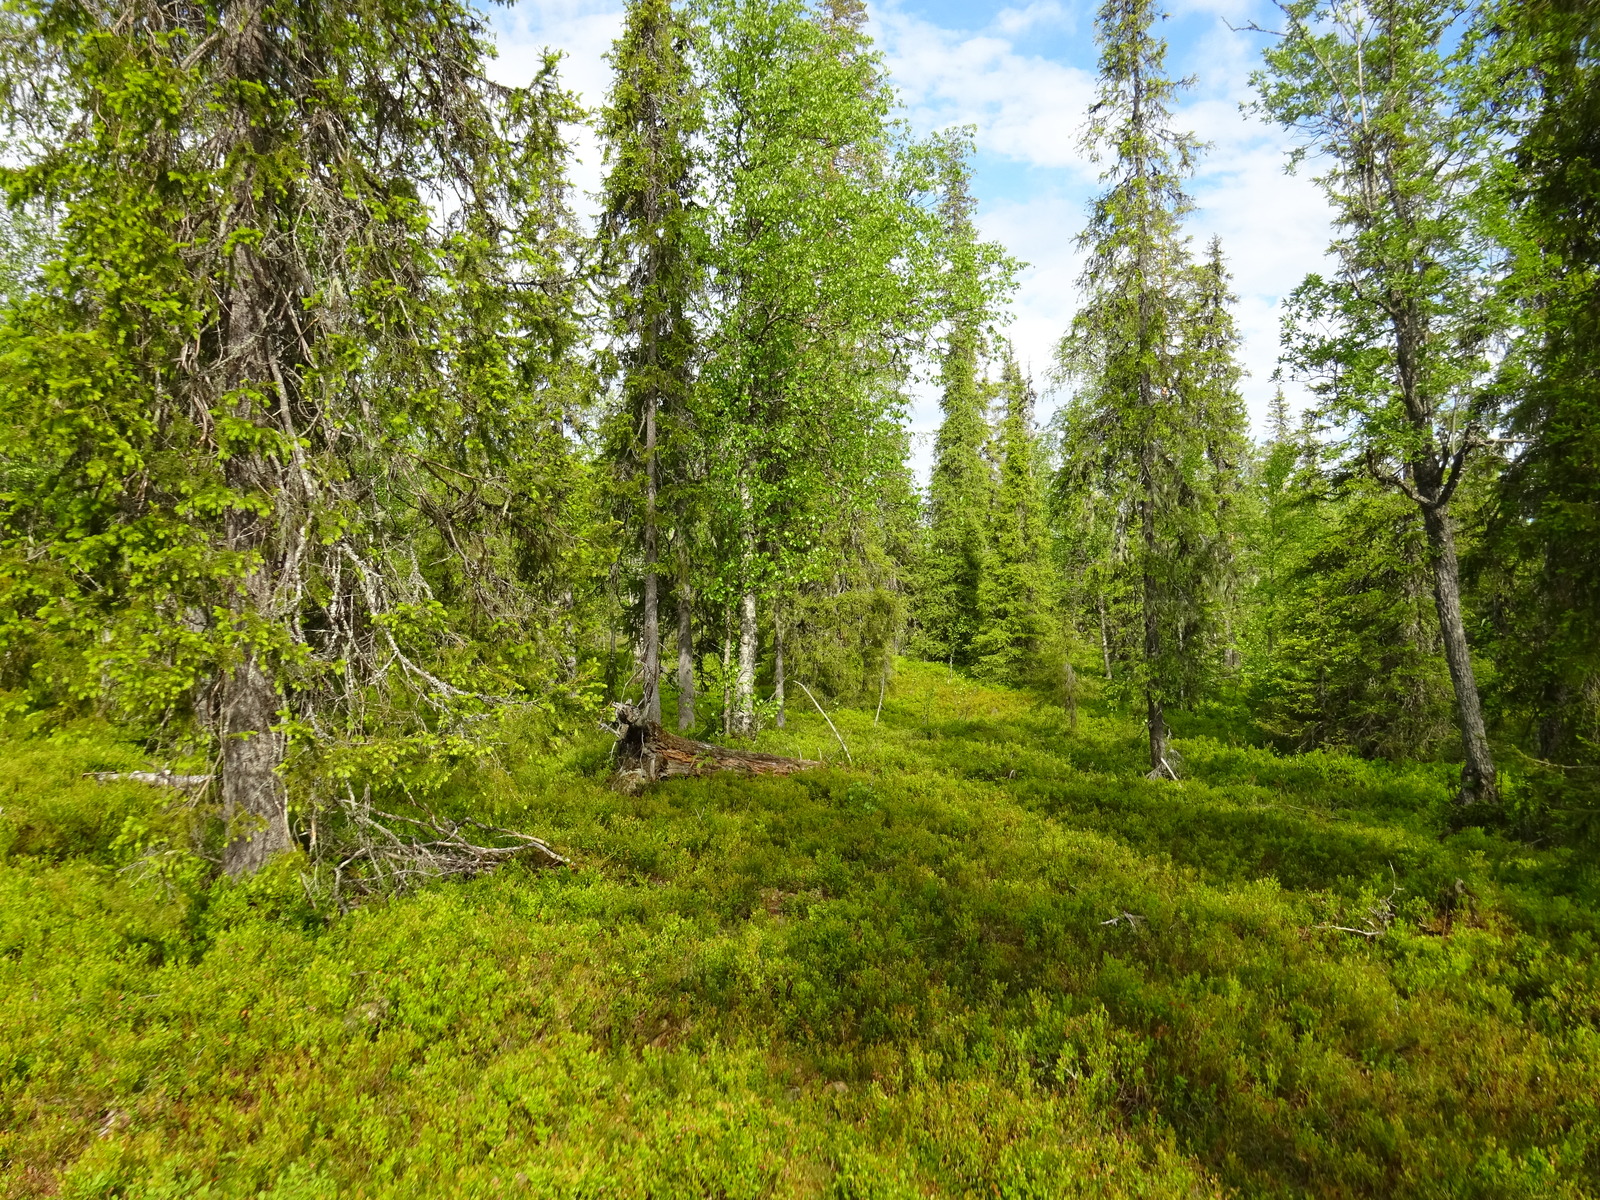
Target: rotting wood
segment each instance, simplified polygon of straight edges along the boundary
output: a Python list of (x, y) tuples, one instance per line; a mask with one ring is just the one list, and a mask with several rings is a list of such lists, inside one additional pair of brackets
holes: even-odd
[(626, 703), (615, 704), (617, 723), (611, 728), (618, 740), (615, 752), (619, 778), (638, 782), (677, 777), (699, 776), (729, 771), (753, 775), (784, 775), (825, 766), (822, 762), (741, 750), (685, 738), (665, 731), (659, 723), (648, 720), (640, 710)]
[(159, 772), (134, 771), (130, 772), (93, 772), (88, 775), (100, 782), (128, 781), (184, 789), (204, 787), (213, 781), (214, 776), (209, 774), (199, 775), (181, 775), (166, 771)]

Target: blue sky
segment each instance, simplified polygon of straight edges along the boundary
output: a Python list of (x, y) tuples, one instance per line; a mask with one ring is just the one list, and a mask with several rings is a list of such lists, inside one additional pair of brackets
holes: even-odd
[[(1093, 5), (1079, 0), (1046, 0), (1008, 4), (946, 0), (884, 0), (869, 3), (870, 29), (885, 57), (907, 117), (919, 134), (961, 123), (978, 127), (975, 184), (982, 230), (1030, 265), (1022, 275), (1008, 334), (1044, 389), (1055, 343), (1072, 318), (1081, 259), (1074, 244), (1099, 175), (1078, 142), (1094, 84)], [(1319, 269), (1329, 237), (1327, 210), (1307, 171), (1292, 177), (1283, 171), (1288, 135), (1239, 112), (1250, 96), (1248, 76), (1259, 60), (1261, 35), (1230, 31), (1255, 19), (1270, 28), (1275, 12), (1268, 0), (1172, 0), (1162, 31), (1171, 44), (1169, 62), (1173, 75), (1194, 76), (1197, 84), (1180, 101), (1175, 123), (1211, 143), (1191, 188), (1198, 207), (1188, 223), (1198, 250), (1213, 233), (1220, 235), (1233, 272), (1248, 375), (1243, 388), (1257, 428), (1261, 429), (1277, 355), (1280, 302), (1309, 271)], [(564, 78), (588, 105), (599, 103), (608, 82), (603, 54), (620, 28), (622, 0), (527, 0), (495, 15), (501, 54), (495, 73), (508, 82), (526, 82), (545, 45), (565, 51)], [(928, 436), (938, 423), (937, 403), (928, 389), (919, 389), (910, 412), (919, 468), (926, 468)], [(581, 130), (576, 186), (591, 192), (598, 184), (598, 151)], [(1046, 393), (1039, 407), (1043, 419), (1061, 399)]]

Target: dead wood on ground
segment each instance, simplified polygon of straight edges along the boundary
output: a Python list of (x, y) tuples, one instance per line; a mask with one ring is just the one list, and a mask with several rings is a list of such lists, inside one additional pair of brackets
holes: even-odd
[(786, 775), (823, 766), (822, 762), (740, 750), (685, 738), (665, 731), (659, 723), (647, 720), (642, 712), (630, 705), (620, 703), (615, 706), (617, 721), (611, 728), (618, 740), (615, 752), (619, 779), (627, 784), (675, 777), (698, 776), (730, 771), (753, 775)]

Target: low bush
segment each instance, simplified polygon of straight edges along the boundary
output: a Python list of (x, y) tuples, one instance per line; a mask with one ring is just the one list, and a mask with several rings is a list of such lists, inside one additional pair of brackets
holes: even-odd
[[(157, 788), (84, 782), (82, 772), (135, 761), (108, 735), (8, 743), (0, 888), (0, 1178), (6, 1195), (83, 1197), (584, 1196), (652, 1197), (1181, 1196), (1577, 1197), (1600, 1194), (1600, 1003), (1594, 867), (1478, 829), (1442, 835), (1443, 771), (1233, 746), (1211, 734), (1181, 740), (1183, 783), (1143, 781), (1136, 729), (1090, 702), (1075, 722), (1025, 696), (908, 663), (883, 707), (831, 713), (856, 762), (785, 778), (670, 781), (630, 796), (607, 789), (599, 737), (508, 734), (497, 758), (462, 768), (442, 794), (449, 805), (548, 839), (574, 858), (571, 871), (514, 866), (472, 882), (439, 884), (338, 916), (312, 907), (293, 857), (245, 885), (212, 878), (203, 860), (177, 851), (191, 816)], [(765, 749), (842, 757), (814, 712), (762, 737)]]

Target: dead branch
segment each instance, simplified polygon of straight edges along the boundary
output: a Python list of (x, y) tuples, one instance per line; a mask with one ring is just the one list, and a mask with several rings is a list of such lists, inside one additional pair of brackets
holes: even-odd
[(1400, 891), (1394, 869), (1390, 863), (1392, 888), (1388, 896), (1378, 899), (1368, 907), (1365, 924), (1361, 927), (1344, 926), (1330, 923), (1319, 924), (1313, 928), (1330, 931), (1342, 932), (1374, 940), (1388, 932), (1397, 916), (1393, 902)]
[[(423, 883), (446, 878), (470, 878), (485, 874), (522, 855), (533, 852), (549, 866), (567, 866), (571, 863), (540, 838), (473, 820), (444, 818), (414, 800), (423, 817), (409, 816), (375, 809), (368, 792), (359, 799), (351, 788), (336, 806), (348, 825), (338, 840), (340, 848), (324, 860), (332, 864), (331, 895), (340, 908), (348, 908), (352, 899), (387, 892), (403, 892)], [(396, 827), (409, 827), (409, 836), (401, 836)]]
[(847, 760), (853, 767), (853, 759), (842, 737), (828, 715), (804, 683), (797, 679), (796, 683), (805, 693), (822, 716), (830, 729), (834, 734), (846, 756)]

